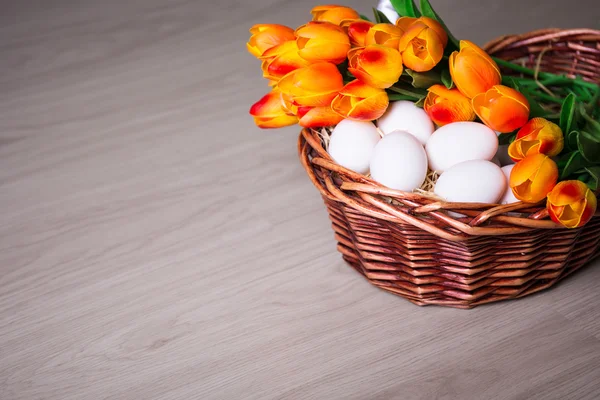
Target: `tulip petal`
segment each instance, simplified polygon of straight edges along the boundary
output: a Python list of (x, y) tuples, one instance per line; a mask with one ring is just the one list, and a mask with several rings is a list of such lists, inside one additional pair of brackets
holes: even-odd
[(352, 45), (362, 47), (366, 45), (366, 38), (369, 31), (374, 25), (372, 22), (363, 20), (347, 20), (342, 23), (341, 27), (345, 29), (348, 36)]
[(349, 71), (358, 79), (374, 87), (383, 89), (391, 86), (398, 81), (402, 72), (402, 58), (397, 50), (388, 48), (380, 45), (370, 45), (364, 48), (359, 48), (351, 50), (348, 54), (349, 62)]
[(384, 90), (372, 87), (359, 80), (356, 80), (349, 83), (341, 90), (339, 95), (332, 101), (331, 107), (333, 111), (346, 118), (364, 121), (370, 121), (378, 118), (384, 114), (389, 104), (389, 98)]
[(501, 84), (501, 76), (500, 71), (496, 63), (492, 60), (490, 56), (477, 46), (469, 41), (462, 40), (460, 44), (460, 51), (452, 53), (449, 59), (449, 63), (450, 73), (457, 88), (465, 95), (470, 98), (487, 91), (494, 86)]
[(259, 24), (253, 26), (250, 30), (251, 36), (247, 44), (248, 51), (253, 55), (260, 58), (264, 53), (266, 51), (282, 43), (295, 40), (294, 30), (283, 25), (275, 24)]
[(391, 24), (381, 23), (382, 24), (377, 24), (371, 27), (368, 32), (365, 39), (365, 45), (371, 45), (376, 44), (381, 45), (398, 50), (399, 41), (404, 32), (401, 29)]
[(316, 128), (336, 125), (344, 119), (343, 117), (336, 113), (329, 107), (315, 107), (310, 109), (302, 115), (299, 121), (299, 125), (303, 127), (310, 128)]
[(353, 9), (348, 7), (333, 5), (323, 5), (321, 6), (317, 6), (312, 9), (311, 13), (313, 16), (313, 21), (323, 21), (332, 23), (338, 25), (345, 20), (359, 19), (360, 15)]
[(282, 78), (277, 85), (277, 89), (290, 98), (296, 105), (307, 106), (325, 106), (329, 105), (331, 101), (344, 86), (343, 78), (336, 66), (330, 63), (317, 63), (291, 72)]
[(547, 209), (552, 220), (563, 225), (568, 228), (575, 228), (583, 225), (591, 219), (595, 212), (597, 205), (597, 201), (596, 197), (588, 187), (583, 182), (576, 180), (571, 180), (558, 183), (548, 196)]
[(385, 112), (389, 104), (389, 99), (386, 93), (382, 92), (374, 96), (365, 99), (355, 104), (349, 112), (348, 117), (351, 119), (362, 121), (371, 121), (380, 118)]
[(275, 90), (264, 96), (250, 108), (250, 114), (254, 117), (254, 121), (257, 126), (264, 129), (277, 128), (297, 124), (299, 119), (293, 115), (289, 115), (288, 110), (284, 109), (284, 104), (281, 93)]

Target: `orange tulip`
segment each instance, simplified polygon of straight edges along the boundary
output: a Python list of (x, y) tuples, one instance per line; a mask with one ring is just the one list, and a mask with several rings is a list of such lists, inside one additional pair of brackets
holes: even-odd
[(360, 16), (354, 9), (347, 7), (336, 5), (323, 5), (314, 7), (311, 11), (312, 16), (313, 14), (313, 21), (320, 21), (329, 22), (334, 24), (339, 25), (345, 20), (355, 20), (360, 18)]
[(398, 81), (403, 70), (401, 57), (399, 51), (380, 45), (370, 45), (365, 47), (352, 49), (348, 54), (349, 63), (348, 70), (358, 79), (374, 87), (383, 89), (388, 88)]
[(568, 228), (576, 228), (584, 225), (591, 219), (595, 212), (597, 207), (597, 199), (593, 192), (589, 189), (585, 183), (577, 180), (571, 180), (558, 183), (548, 195), (547, 205), (547, 209), (552, 220)]
[(508, 149), (508, 154), (514, 161), (518, 161), (529, 155), (540, 153), (545, 154), (552, 157), (558, 155), (564, 147), (564, 139), (563, 134), (559, 126), (543, 118), (533, 118), (519, 130), (515, 141), (511, 143)]
[(440, 126), (453, 122), (466, 121), (473, 121), (476, 115), (473, 110), (470, 100), (457, 89), (449, 89), (443, 85), (435, 84), (428, 89), (428, 94), (425, 100), (424, 109), (434, 123)]
[(301, 107), (298, 109), (299, 125), (306, 128), (317, 128), (331, 126), (335, 126), (344, 119), (343, 117), (333, 111), (329, 105), (325, 107)]
[(350, 41), (348, 35), (339, 26), (326, 22), (310, 22), (296, 30), (297, 42), (300, 57), (312, 62), (324, 61), (338, 64), (346, 60), (347, 53), (350, 48)]
[(263, 61), (261, 67), (263, 71), (263, 77), (272, 81), (275, 82), (290, 72), (297, 69), (310, 65), (310, 62), (302, 58), (298, 54), (298, 49), (296, 41), (287, 41), (268, 50), (260, 57)]
[(513, 168), (510, 175), (509, 184), (516, 198), (524, 202), (531, 203), (535, 203), (544, 199), (556, 184), (558, 177), (558, 169), (556, 163), (546, 155), (542, 154), (535, 154), (527, 157), (517, 163)]
[(365, 45), (377, 44), (392, 48), (397, 50), (399, 46), (399, 42), (404, 32), (401, 29), (394, 25), (385, 23), (380, 23), (382, 24), (377, 24), (371, 27), (366, 36), (365, 41)]
[(473, 109), (481, 120), (489, 127), (494, 130), (503, 133), (508, 133), (523, 126), (529, 120), (529, 104), (526, 98), (519, 92), (511, 88), (501, 85), (495, 85), (486, 92), (476, 95), (472, 100)]
[(404, 17), (397, 20), (397, 25), (401, 30), (406, 29), (399, 42), (399, 49), (402, 55), (404, 65), (408, 68), (418, 72), (430, 71), (442, 58), (444, 50), (448, 40), (447, 34), (441, 25), (436, 21), (430, 18), (422, 17), (416, 19)]
[(284, 107), (281, 95), (282, 94), (275, 90), (260, 99), (259, 101), (252, 106), (249, 112), (254, 118), (254, 121), (257, 126), (264, 129), (273, 128), (278, 128), (296, 124), (298, 123), (298, 118), (295, 116), (290, 114)]
[(340, 93), (333, 101), (331, 105), (332, 109), (344, 118), (362, 121), (371, 121), (379, 118), (384, 114), (389, 104), (389, 99), (385, 90), (372, 87), (365, 83), (358, 80), (354, 80), (346, 85), (340, 92)]
[(275, 24), (256, 24), (250, 30), (251, 36), (247, 44), (248, 51), (253, 55), (257, 57), (263, 56), (264, 52), (276, 46), (285, 42), (295, 40), (294, 30), (286, 26)]
[(344, 87), (343, 78), (341, 74), (335, 65), (330, 63), (316, 63), (303, 68), (292, 71), (281, 79), (277, 84), (277, 88), (285, 96), (290, 99), (293, 104), (298, 106), (321, 107), (330, 105), (332, 101)]
[(374, 23), (366, 20), (358, 19), (360, 20), (346, 20), (340, 25), (348, 35), (352, 46), (363, 47), (366, 45), (366, 38), (369, 31), (374, 25)]
[(467, 97), (472, 98), (479, 94), (487, 91), (494, 86), (501, 84), (501, 75), (498, 66), (488, 54), (472, 42), (465, 40), (460, 40), (460, 51), (456, 51), (452, 53), (449, 59), (449, 67), (452, 78), (457, 88)]

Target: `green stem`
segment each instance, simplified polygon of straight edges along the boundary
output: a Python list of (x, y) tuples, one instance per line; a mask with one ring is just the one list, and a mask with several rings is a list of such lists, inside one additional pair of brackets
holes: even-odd
[(426, 91), (425, 93), (421, 93), (414, 91), (396, 87), (392, 86), (393, 87), (388, 88), (388, 90), (407, 96), (409, 96), (417, 100), (426, 95)]

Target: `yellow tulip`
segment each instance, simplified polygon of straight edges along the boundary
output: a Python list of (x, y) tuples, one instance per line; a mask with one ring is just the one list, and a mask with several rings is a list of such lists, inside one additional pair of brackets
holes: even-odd
[(300, 57), (298, 53), (298, 49), (296, 41), (287, 41), (268, 50), (259, 58), (263, 61), (261, 66), (263, 73), (263, 77), (272, 81), (275, 83), (285, 75), (294, 70), (310, 65), (310, 62)]
[(358, 79), (347, 84), (334, 99), (331, 105), (332, 109), (344, 118), (361, 121), (371, 121), (379, 118), (384, 114), (389, 104), (389, 99), (385, 90), (372, 87)]
[(385, 23), (380, 23), (382, 24), (377, 24), (371, 27), (367, 33), (365, 40), (365, 45), (369, 45), (376, 44), (381, 45), (398, 50), (400, 38), (404, 32), (401, 29), (394, 25)]
[(321, 62), (313, 64), (303, 68), (292, 71), (281, 79), (276, 86), (279, 91), (290, 100), (293, 104), (298, 106), (319, 107), (329, 106), (333, 100), (344, 87), (343, 78), (340, 72), (334, 64)]
[(516, 198), (524, 202), (533, 203), (543, 200), (554, 187), (558, 179), (558, 169), (556, 163), (546, 155), (542, 154), (535, 154), (527, 157), (517, 163), (513, 168), (510, 175), (509, 184)]
[(519, 92), (511, 88), (501, 85), (495, 85), (486, 92), (476, 95), (472, 100), (473, 109), (479, 118), (489, 127), (497, 132), (508, 133), (513, 131), (525, 125), (529, 118), (529, 104), (526, 98)]
[(563, 134), (559, 126), (543, 118), (533, 118), (522, 127), (518, 132), (515, 141), (511, 143), (508, 149), (508, 154), (514, 161), (518, 161), (529, 155), (540, 153), (545, 154), (552, 157), (557, 155), (564, 149), (564, 139)]
[(400, 29), (406, 29), (399, 42), (399, 49), (402, 55), (403, 62), (406, 67), (415, 71), (420, 72), (429, 71), (440, 62), (443, 56), (444, 49), (448, 40), (447, 34), (441, 25), (436, 21), (426, 17), (415, 19), (405, 17), (398, 20), (397, 23)]
[(312, 16), (313, 14), (313, 21), (329, 22), (334, 24), (339, 25), (346, 20), (355, 20), (360, 18), (360, 16), (354, 9), (347, 7), (335, 5), (322, 5), (314, 7), (311, 11)]
[(443, 85), (435, 84), (428, 89), (428, 94), (425, 100), (424, 109), (433, 122), (439, 126), (445, 125), (449, 123), (463, 121), (473, 121), (476, 116), (471, 104), (471, 101), (456, 88), (450, 89)]
[(547, 208), (549, 214), (552, 220), (568, 228), (575, 228), (585, 225), (593, 216), (597, 207), (597, 199), (593, 192), (589, 189), (585, 183), (577, 180), (559, 182), (548, 195)]
[(251, 36), (247, 44), (247, 48), (250, 53), (256, 57), (260, 57), (263, 56), (264, 52), (272, 48), (285, 42), (295, 40), (294, 30), (286, 26), (275, 24), (256, 24), (250, 30)]
[(357, 48), (350, 50), (348, 54), (349, 64), (348, 70), (358, 79), (374, 87), (383, 89), (388, 88), (397, 82), (402, 72), (402, 59), (398, 51), (381, 45), (370, 45), (362, 48)]
[(449, 59), (449, 67), (452, 78), (457, 88), (466, 96), (472, 98), (481, 93), (484, 93), (493, 87), (501, 83), (501, 75), (498, 66), (488, 54), (472, 42), (465, 40), (460, 40), (460, 51), (456, 51), (452, 53)]
[(364, 20), (361, 19), (357, 20), (346, 20), (342, 22), (341, 26), (347, 34), (350, 40), (352, 46), (363, 47), (366, 45), (366, 39), (367, 35), (370, 30), (374, 25), (374, 23)]
[(339, 26), (326, 22), (310, 22), (296, 30), (297, 42), (299, 50), (299, 56), (310, 62), (316, 62), (323, 61), (338, 64), (346, 60), (346, 56), (351, 47), (349, 37)]
[(270, 93), (264, 96), (250, 108), (250, 114), (254, 117), (254, 121), (257, 126), (264, 129), (274, 128), (278, 128), (296, 124), (298, 123), (298, 118), (295, 116), (290, 114), (284, 107), (281, 95), (276, 89)]

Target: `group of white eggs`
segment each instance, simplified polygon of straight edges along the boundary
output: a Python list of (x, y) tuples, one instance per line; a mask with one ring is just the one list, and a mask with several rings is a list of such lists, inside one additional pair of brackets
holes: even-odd
[[(445, 125), (437, 129), (423, 109), (408, 101), (399, 101), (391, 104), (387, 111), (377, 122), (377, 127), (374, 123), (344, 120), (335, 127), (330, 137), (328, 152), (336, 163), (355, 172), (366, 175), (370, 173), (372, 179), (389, 188), (409, 192), (421, 187), (426, 179), (429, 169), (440, 174), (434, 188), (434, 194), (447, 201), (504, 204), (517, 202), (508, 184), (510, 173), (514, 164), (507, 155), (505, 148), (500, 151), (496, 132), (481, 123), (473, 122), (456, 122)], [(508, 165), (501, 167), (501, 162)]]

